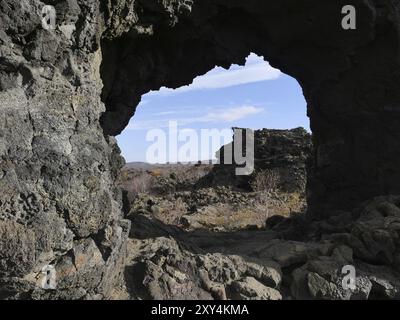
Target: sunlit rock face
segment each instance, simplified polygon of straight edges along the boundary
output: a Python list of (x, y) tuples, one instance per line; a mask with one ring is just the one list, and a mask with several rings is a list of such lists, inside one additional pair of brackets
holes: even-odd
[[(304, 90), (313, 133), (313, 167), (308, 189), (311, 218), (327, 216), (330, 209), (348, 208), (375, 195), (400, 193), (398, 158), (400, 153), (399, 112), (400, 108), (399, 27), (399, 4), (394, 0), (383, 3), (377, 1), (351, 0), (357, 9), (357, 30), (343, 30), (341, 25), (343, 1), (293, 0), (270, 1), (256, 0), (135, 0), (119, 1), (73, 0), (54, 2), (57, 15), (55, 31), (42, 28), (41, 13), (44, 3), (38, 0), (2, 0), (0, 10), (0, 298), (107, 298), (123, 273), (125, 242), (130, 224), (123, 219), (114, 182), (123, 162), (113, 136), (122, 131), (133, 114), (142, 94), (162, 86), (176, 87), (190, 83), (195, 76), (205, 73), (217, 65), (227, 67), (234, 63), (243, 64), (250, 51), (262, 56), (275, 67), (296, 78)], [(49, 291), (42, 289), (39, 273), (49, 264), (59, 270), (57, 290)]]

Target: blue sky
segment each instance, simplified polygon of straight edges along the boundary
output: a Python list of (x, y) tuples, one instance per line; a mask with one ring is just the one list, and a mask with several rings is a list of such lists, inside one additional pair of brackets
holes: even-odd
[[(190, 132), (197, 133), (200, 138), (202, 129), (216, 129), (220, 130), (238, 127), (257, 129), (265, 128), (276, 129), (289, 129), (301, 126), (309, 130), (309, 120), (306, 115), (306, 105), (301, 88), (296, 80), (273, 68), (261, 58), (252, 53), (248, 58), (245, 66), (232, 65), (229, 71), (219, 67), (212, 70), (205, 75), (195, 78), (191, 85), (182, 87), (175, 90), (162, 87), (159, 91), (149, 93), (144, 96), (128, 126), (117, 138), (120, 147), (127, 162), (140, 161), (150, 161), (146, 155), (150, 146), (154, 145), (154, 141), (145, 141), (150, 131), (156, 129), (162, 130), (167, 134), (167, 149), (176, 137), (171, 134), (171, 120), (177, 123), (179, 132)], [(207, 151), (200, 151), (196, 154), (187, 155), (191, 161), (213, 159), (216, 150), (226, 142), (221, 138), (220, 143)], [(177, 143), (179, 149), (184, 144), (193, 146), (193, 135)], [(168, 154), (164, 160), (172, 162), (183, 161), (178, 155)]]

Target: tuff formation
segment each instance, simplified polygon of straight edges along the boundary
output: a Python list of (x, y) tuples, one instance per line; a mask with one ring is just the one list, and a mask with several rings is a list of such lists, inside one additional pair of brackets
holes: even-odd
[[(247, 0), (102, 0), (28, 1), (1, 0), (0, 8), (0, 298), (110, 298), (124, 277), (129, 222), (123, 218), (119, 193), (114, 182), (123, 163), (113, 136), (122, 131), (133, 114), (142, 94), (162, 86), (176, 87), (190, 83), (195, 76), (205, 73), (216, 65), (227, 67), (234, 63), (243, 64), (250, 51), (263, 56), (274, 66), (296, 78), (302, 86), (308, 105), (314, 147), (308, 189), (310, 208), (308, 218), (322, 220), (314, 224), (308, 242), (292, 244), (279, 239), (283, 256), (277, 256), (275, 248), (256, 255), (273, 258), (284, 268), (295, 268), (288, 281), (293, 296), (349, 298), (337, 290), (336, 262), (353, 261), (362, 271), (363, 290), (356, 297), (398, 297), (398, 286), (395, 280), (399, 262), (398, 225), (399, 200), (393, 194), (400, 194), (398, 159), (400, 147), (399, 114), (400, 77), (399, 44), (400, 6), (396, 0), (307, 1), (287, 0), (275, 1)], [(234, 297), (279, 297), (275, 289), (262, 281), (259, 274), (249, 276), (246, 272), (226, 279)], [(357, 9), (357, 30), (341, 29), (341, 8), (352, 3)], [(42, 267), (55, 266), (58, 282), (57, 290), (44, 290), (40, 284)], [(56, 30), (42, 29), (41, 9), (46, 4), (54, 5), (57, 12)], [(183, 282), (184, 292), (190, 292), (199, 279), (184, 279), (176, 272), (170, 276)], [(153, 276), (152, 297), (160, 297), (159, 280)], [(156, 259), (149, 266), (154, 274), (160, 275), (160, 262)], [(181, 268), (177, 260), (163, 265)], [(377, 196), (385, 196), (364, 204), (360, 203)], [(321, 249), (324, 239), (330, 243)], [(218, 273), (211, 281), (220, 281)]]

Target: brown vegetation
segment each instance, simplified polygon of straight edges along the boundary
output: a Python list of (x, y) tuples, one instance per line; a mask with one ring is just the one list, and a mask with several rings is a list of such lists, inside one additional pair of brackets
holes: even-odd
[(280, 191), (278, 186), (280, 177), (277, 170), (263, 170), (257, 171), (252, 179), (252, 187), (254, 191), (242, 190), (235, 188), (223, 186), (203, 185), (205, 175), (213, 175), (212, 165), (162, 165), (149, 168), (125, 168), (120, 178), (120, 185), (128, 194), (130, 210), (129, 215), (141, 214), (150, 216), (168, 224), (179, 226), (188, 229), (207, 229), (219, 231), (238, 230), (250, 228), (265, 228), (265, 221), (272, 216), (276, 215), (289, 217), (292, 213), (302, 211), (305, 206), (305, 198), (299, 192), (291, 193)]

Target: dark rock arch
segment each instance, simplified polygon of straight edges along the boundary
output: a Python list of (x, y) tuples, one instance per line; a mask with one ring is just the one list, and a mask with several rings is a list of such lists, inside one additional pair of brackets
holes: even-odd
[[(0, 5), (0, 241), (0, 297), (38, 297), (99, 298), (106, 297), (120, 276), (129, 224), (123, 219), (114, 182), (122, 163), (113, 135), (119, 133), (129, 121), (142, 94), (162, 86), (177, 87), (191, 82), (195, 76), (205, 73), (216, 65), (227, 67), (233, 63), (242, 64), (250, 51), (264, 56), (271, 64), (297, 79), (302, 87), (307, 101), (314, 142), (314, 164), (309, 187), (309, 201), (313, 211), (311, 218), (321, 218), (329, 214), (329, 209), (345, 209), (374, 196), (400, 193), (398, 158), (400, 151), (400, 130), (398, 125), (400, 105), (399, 17), (400, 7), (395, 0), (354, 0), (348, 1), (290, 0), (270, 1), (208, 0), (44, 1), (54, 5), (57, 11), (57, 29), (48, 31), (41, 27), (40, 13), (44, 3), (38, 0), (27, 1), (5, 0)], [(55, 293), (37, 289), (37, 274), (48, 264), (55, 265), (59, 273), (59, 286)], [(341, 8), (351, 3), (357, 8), (357, 30), (346, 31), (341, 28)]]
[[(394, 127), (399, 97), (395, 83), (399, 74), (398, 59), (398, 29), (392, 18), (396, 17), (395, 5), (376, 5), (371, 1), (354, 1), (357, 12), (357, 30), (344, 30), (341, 26), (343, 1), (315, 2), (282, 1), (278, 4), (255, 1), (203, 1), (194, 3), (190, 12), (171, 5), (179, 18), (163, 19), (164, 10), (159, 7), (145, 6), (143, 10), (152, 10), (152, 35), (138, 33), (139, 27), (124, 34), (116, 40), (103, 40), (103, 97), (107, 110), (101, 120), (105, 132), (113, 135), (119, 133), (133, 114), (141, 95), (162, 86), (176, 87), (191, 83), (194, 77), (204, 73), (216, 65), (227, 67), (232, 63), (242, 64), (250, 51), (265, 57), (271, 64), (297, 79), (302, 86), (307, 101), (315, 147), (313, 176), (310, 181), (310, 204), (315, 206), (315, 210), (349, 208), (358, 202), (380, 194), (397, 193), (399, 188), (393, 166), (398, 150), (391, 142), (399, 134)], [(138, 24), (147, 25), (148, 21), (139, 17)]]

